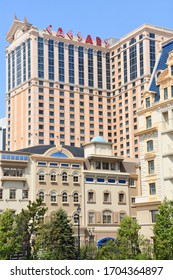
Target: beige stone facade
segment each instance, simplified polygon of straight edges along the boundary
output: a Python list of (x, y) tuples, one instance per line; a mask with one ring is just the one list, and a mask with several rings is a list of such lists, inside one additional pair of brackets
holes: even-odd
[(145, 92), (143, 106), (138, 110), (139, 126), (137, 136), (139, 136), (140, 147), (141, 177), (141, 195), (136, 198), (136, 202), (137, 218), (142, 227), (142, 232), (150, 238), (153, 236), (152, 228), (155, 221), (155, 217), (158, 211), (158, 205), (166, 198), (172, 201), (173, 197), (173, 175), (172, 160), (173, 152), (172, 148), (173, 116), (173, 41), (171, 39), (163, 44), (161, 53), (159, 58), (151, 80), (149, 90)]
[(33, 201), (39, 197), (43, 200), (43, 206), (49, 207), (44, 220), (48, 220), (57, 209), (62, 208), (66, 211), (70, 219), (74, 226), (75, 233), (77, 234), (78, 217), (77, 208), (80, 205), (81, 210), (80, 215), (80, 221), (81, 241), (86, 243), (92, 237), (96, 243), (103, 238), (115, 238), (117, 229), (125, 214), (136, 218), (136, 214), (134, 206), (135, 198), (139, 193), (139, 164), (138, 160), (125, 160), (120, 157), (116, 157), (112, 155), (112, 145), (101, 138), (96, 137), (89, 143), (84, 145), (84, 148), (67, 146), (41, 145), (28, 148), (13, 152), (1, 152), (0, 164), (0, 208), (1, 212), (8, 208), (12, 209), (15, 213), (19, 213), (21, 209), (27, 207), (29, 200)]
[(110, 38), (109, 43), (89, 38), (80, 38), (80, 36), (72, 36), (66, 33), (61, 29), (57, 32), (49, 29), (40, 30), (36, 27), (28, 23), (26, 19), (22, 22), (16, 18), (6, 36), (9, 45), (6, 49), (7, 83), (7, 150), (14, 150), (40, 144), (64, 144), (78, 147), (88, 142), (95, 136), (99, 135), (104, 137), (109, 142), (113, 142), (113, 155), (133, 158), (139, 156), (138, 139), (134, 134), (138, 128), (136, 111), (140, 107), (144, 92), (148, 86), (151, 74), (160, 49), (160, 43), (173, 35), (172, 30), (145, 24), (120, 39)]

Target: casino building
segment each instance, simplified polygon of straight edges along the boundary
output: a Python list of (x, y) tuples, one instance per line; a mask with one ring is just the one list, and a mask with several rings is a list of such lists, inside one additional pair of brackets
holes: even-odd
[(39, 145), (65, 145), (79, 147), (88, 142), (95, 136), (99, 135), (107, 141), (113, 143), (113, 155), (134, 158), (139, 156), (138, 137), (134, 133), (138, 130), (137, 117), (136, 113), (143, 99), (143, 93), (147, 88), (160, 48), (160, 43), (173, 35), (173, 30), (145, 24), (120, 39), (113, 38), (103, 41), (98, 37), (94, 38), (90, 35), (83, 39), (81, 31), (74, 35), (72, 30), (66, 31), (58, 27), (52, 27), (45, 23), (45, 29), (41, 30), (28, 22), (26, 18), (21, 22), (16, 16), (5, 38), (9, 44), (6, 49), (6, 79), (7, 89), (6, 94), (7, 116), (7, 135), (6, 146), (7, 150), (12, 151)]

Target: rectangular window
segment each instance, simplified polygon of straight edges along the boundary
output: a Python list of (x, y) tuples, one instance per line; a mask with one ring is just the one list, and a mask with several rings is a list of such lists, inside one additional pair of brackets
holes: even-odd
[(88, 51), (88, 85), (89, 87), (93, 87), (94, 85), (94, 77), (93, 62), (93, 49), (89, 48)]
[(149, 117), (146, 117), (146, 128), (148, 129), (152, 127), (152, 121), (151, 116), (147, 116)]
[(150, 160), (149, 162), (148, 160), (148, 174), (154, 174), (155, 170), (154, 165), (154, 160)]
[(9, 195), (9, 199), (16, 199), (16, 190), (15, 189), (11, 189)]
[[(79, 79), (79, 85), (82, 85), (83, 87), (84, 83), (84, 48), (80, 46), (79, 45), (78, 52), (78, 63)], [(83, 92), (83, 88), (80, 88), (80, 92)]]
[(39, 37), (38, 38), (38, 78), (44, 78), (44, 42), (43, 38)]
[(146, 108), (150, 107), (150, 97), (149, 97), (147, 98), (146, 99)]
[(74, 45), (70, 44), (69, 44), (68, 48), (68, 52), (69, 66), (69, 84), (74, 84)]
[(18, 87), (21, 83), (21, 46), (18, 46), (16, 49), (16, 66), (17, 80), (17, 85)]
[(149, 186), (149, 191), (150, 195), (156, 195), (156, 187), (155, 183), (150, 183)]
[(164, 88), (164, 100), (168, 99), (168, 89), (166, 88)]
[(102, 52), (101, 51), (97, 51), (97, 69), (98, 83), (98, 88), (102, 88)]
[(48, 66), (49, 76), (49, 80), (54, 80), (54, 41), (49, 39), (48, 42)]
[(150, 40), (150, 73), (152, 74), (155, 64), (155, 41), (154, 40)]
[(158, 210), (151, 210), (151, 219), (152, 223), (155, 223), (156, 221), (156, 217), (158, 213)]
[(142, 76), (144, 73), (144, 66), (143, 51), (143, 42), (140, 42), (139, 45), (140, 59), (140, 75)]
[(137, 56), (136, 45), (132, 45), (134, 46), (130, 47), (130, 80), (132, 80), (136, 79), (137, 75)]
[(110, 90), (110, 53), (106, 53), (106, 84), (107, 90)]
[(128, 79), (127, 72), (127, 51), (124, 51), (123, 53), (124, 67), (124, 83), (127, 83)]
[(63, 42), (59, 42), (58, 45), (58, 50), (59, 66), (59, 80), (60, 82), (64, 82), (64, 44)]

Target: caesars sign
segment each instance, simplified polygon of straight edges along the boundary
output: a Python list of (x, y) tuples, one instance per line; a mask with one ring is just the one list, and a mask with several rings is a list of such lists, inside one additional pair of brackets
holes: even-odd
[[(58, 28), (56, 35), (58, 37), (66, 38), (65, 37), (65, 33), (64, 33), (62, 28)], [(88, 43), (93, 44), (93, 41), (91, 35), (88, 35), (86, 39), (85, 38), (85, 43)], [(96, 45), (98, 46), (102, 46), (102, 41), (100, 37), (96, 37)], [(73, 37), (73, 33), (71, 29), (67, 34), (67, 35), (72, 41)], [(52, 35), (52, 30), (51, 32), (52, 25), (49, 25), (46, 29), (49, 34)], [(81, 35), (81, 32), (79, 32), (77, 34), (78, 40), (80, 43), (83, 39)], [(104, 42), (106, 48), (110, 46), (109, 45), (108, 39), (105, 39)]]

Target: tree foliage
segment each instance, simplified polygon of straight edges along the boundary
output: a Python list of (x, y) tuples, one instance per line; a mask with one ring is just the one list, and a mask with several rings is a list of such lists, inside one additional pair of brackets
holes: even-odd
[(156, 222), (154, 226), (153, 233), (154, 231), (154, 250), (156, 259), (161, 260), (172, 260), (173, 258), (173, 201), (168, 201), (170, 200), (165, 199), (161, 205), (159, 207), (159, 211), (156, 218)]
[(4, 210), (0, 217), (0, 259), (2, 260), (6, 260), (11, 258), (11, 256), (15, 251), (20, 249), (17, 243), (16, 237), (17, 239), (17, 234), (16, 227), (14, 227), (14, 218), (12, 213), (13, 212), (7, 209), (5, 212)]
[(143, 236), (139, 234), (140, 227), (139, 224), (130, 217), (126, 216), (120, 223), (120, 227), (117, 233), (117, 237), (116, 237), (115, 241), (111, 241), (100, 249), (98, 252), (97, 258), (100, 259), (111, 260), (115, 259), (119, 260), (132, 259), (148, 259), (151, 255), (151, 250), (149, 246), (148, 240), (146, 240)]
[(63, 209), (59, 209), (53, 216), (50, 222), (46, 224), (43, 224), (42, 227), (38, 232), (37, 238), (37, 242), (36, 247), (37, 245), (38, 254), (37, 254), (40, 259), (53, 259), (62, 260), (66, 259), (67, 260), (76, 259), (76, 253), (75, 238), (74, 238), (72, 226), (65, 211)]

